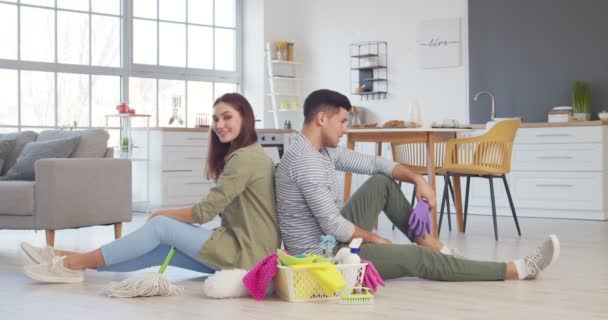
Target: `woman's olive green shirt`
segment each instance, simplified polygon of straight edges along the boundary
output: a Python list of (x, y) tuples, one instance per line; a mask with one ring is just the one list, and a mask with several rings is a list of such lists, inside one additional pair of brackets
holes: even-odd
[(275, 252), (280, 246), (280, 240), (275, 203), (274, 182), (275, 167), (273, 161), (268, 157), (259, 144), (255, 144), (239, 149), (228, 156), (225, 166), (216, 184), (209, 192), (207, 198), (194, 206), (193, 211), (194, 220), (198, 223), (207, 223), (219, 214), (222, 219), (221, 226), (214, 231), (212, 235), (205, 243), (199, 254), (199, 259), (207, 265), (221, 269), (242, 268), (249, 269), (267, 256)]

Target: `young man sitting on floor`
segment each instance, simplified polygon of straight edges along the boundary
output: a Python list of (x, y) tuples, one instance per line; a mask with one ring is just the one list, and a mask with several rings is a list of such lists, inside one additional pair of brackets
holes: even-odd
[[(559, 240), (552, 234), (533, 254), (509, 263), (476, 261), (460, 258), (433, 236), (426, 233), (418, 237), (409, 237), (412, 242), (417, 244), (403, 245), (395, 244), (371, 231), (380, 212), (384, 211), (392, 223), (405, 235), (409, 234), (409, 219), (413, 209), (394, 180), (415, 183), (417, 190), (416, 198), (426, 198), (430, 206), (435, 206), (436, 200), (434, 191), (423, 177), (412, 172), (404, 165), (376, 156), (359, 153), (338, 146), (340, 138), (347, 132), (347, 115), (352, 106), (346, 96), (330, 90), (317, 90), (307, 97), (304, 104), (304, 128), (292, 140), (279, 165), (275, 180), (278, 218), (281, 234), (286, 248), (291, 254), (310, 253), (320, 253), (322, 249), (320, 236), (330, 234), (343, 244), (355, 238), (362, 238), (364, 242), (359, 253), (362, 258), (373, 262), (381, 276), (386, 279), (411, 276), (435, 280), (458, 281), (473, 281), (535, 278), (559, 256)], [(343, 207), (336, 170), (373, 176), (358, 189)]]

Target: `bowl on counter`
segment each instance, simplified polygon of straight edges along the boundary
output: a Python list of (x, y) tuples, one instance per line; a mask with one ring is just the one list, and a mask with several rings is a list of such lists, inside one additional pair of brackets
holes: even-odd
[(600, 120), (607, 121), (608, 119), (608, 111), (604, 111), (606, 110), (603, 111), (598, 113), (598, 116)]

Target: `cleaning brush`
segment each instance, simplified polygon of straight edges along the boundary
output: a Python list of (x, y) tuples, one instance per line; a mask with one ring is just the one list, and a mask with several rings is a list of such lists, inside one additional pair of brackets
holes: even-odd
[(350, 305), (359, 304), (373, 304), (374, 301), (373, 294), (371, 293), (369, 288), (361, 286), (355, 286), (357, 287), (352, 287), (349, 293), (342, 293), (340, 296), (342, 304), (352, 304)]
[(137, 277), (117, 282), (112, 282), (103, 290), (104, 294), (110, 297), (126, 298), (139, 297), (162, 296), (172, 296), (181, 294), (183, 288), (172, 284), (162, 275), (175, 254), (175, 248), (172, 247), (158, 272), (151, 272), (145, 273)]

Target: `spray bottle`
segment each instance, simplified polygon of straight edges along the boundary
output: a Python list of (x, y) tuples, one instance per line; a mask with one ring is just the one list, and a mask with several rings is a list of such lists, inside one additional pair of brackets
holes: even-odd
[[(342, 260), (342, 263), (349, 265), (356, 264), (360, 264), (360, 258), (358, 254), (360, 250), (360, 247), (362, 243), (362, 238), (354, 238), (349, 245), (350, 250), (350, 254), (345, 256)], [(343, 275), (347, 286), (349, 287), (353, 287), (357, 285), (358, 276), (359, 276), (358, 268), (349, 268), (344, 271)]]
[(351, 241), (349, 245), (350, 251), (350, 255), (348, 255), (344, 257), (342, 263), (345, 264), (359, 264), (360, 262), (360, 258), (358, 254), (360, 250), (360, 247), (362, 243), (362, 238), (356, 238)]

